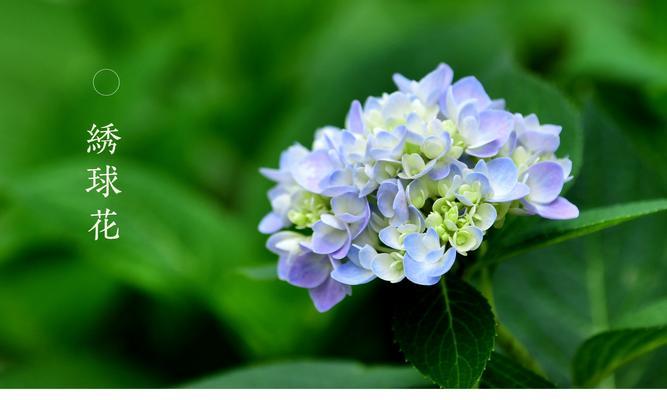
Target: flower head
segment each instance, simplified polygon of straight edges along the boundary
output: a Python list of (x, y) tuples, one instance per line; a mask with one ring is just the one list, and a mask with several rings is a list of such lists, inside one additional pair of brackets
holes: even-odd
[(406, 279), (419, 285), (433, 285), (453, 267), (457, 256), (468, 256), (480, 247), (488, 230), (500, 226), (507, 214), (536, 215), (550, 219), (577, 218), (579, 209), (560, 195), (564, 185), (571, 177), (572, 161), (554, 155), (560, 144), (561, 126), (540, 123), (535, 114), (525, 116), (507, 111), (503, 100), (492, 100), (476, 77), (465, 77), (453, 83), (453, 71), (445, 64), (441, 64), (421, 80), (412, 80), (396, 73), (393, 78), (399, 90), (352, 103), (342, 128), (330, 126), (317, 130), (311, 149), (295, 144), (282, 153), (278, 169), (261, 169), (262, 173), (277, 184), (269, 192), (272, 211), (261, 220), (259, 230), (271, 234), (266, 247), (279, 256), (277, 277), (293, 285), (308, 289), (317, 309), (325, 312), (352, 292), (350, 286), (368, 283), (376, 278), (392, 283)]

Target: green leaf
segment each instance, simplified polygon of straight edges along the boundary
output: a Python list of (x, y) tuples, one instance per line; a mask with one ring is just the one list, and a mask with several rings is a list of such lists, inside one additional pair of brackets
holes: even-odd
[(412, 367), (406, 366), (365, 366), (357, 362), (343, 361), (293, 361), (257, 366), (252, 366), (226, 372), (186, 385), (191, 388), (406, 388), (429, 387), (427, 380)]
[[(493, 278), (497, 316), (529, 350), (554, 383), (561, 387), (571, 386), (571, 362), (578, 346), (585, 340), (595, 334), (613, 329), (630, 327), (615, 324), (621, 316), (634, 314), (666, 295), (664, 283), (667, 278), (664, 247), (656, 244), (656, 239), (664, 237), (667, 214), (663, 212), (647, 218), (640, 218), (594, 234), (522, 254), (501, 263)], [(609, 163), (597, 162), (587, 163), (567, 197), (583, 209), (590, 208), (606, 203), (627, 203), (643, 198), (665, 198), (665, 188), (654, 181), (655, 169), (633, 152), (633, 146), (621, 132), (590, 103), (583, 111), (586, 136), (586, 158), (593, 160), (614, 160), (614, 167), (610, 168)], [(615, 386), (625, 388), (655, 386), (667, 375), (656, 376), (651, 384), (643, 378), (655, 368), (643, 357), (632, 364), (632, 368), (622, 368), (615, 373)], [(512, 226), (498, 230), (499, 236), (512, 234)], [(656, 321), (643, 326), (655, 326), (663, 323)], [(489, 243), (489, 252), (494, 251), (494, 243)]]
[(436, 383), (445, 388), (467, 388), (475, 386), (481, 377), (494, 345), (495, 329), (494, 316), (485, 298), (472, 287), (452, 274), (447, 276), (437, 285), (428, 288), (418, 287), (416, 297), (401, 300), (394, 321), (395, 338), (408, 361), (412, 362), (421, 372), (428, 376)]
[(494, 352), (487, 363), (486, 368), (480, 382), (480, 388), (513, 388), (517, 389), (528, 388), (555, 388), (555, 385), (542, 377), (523, 367), (509, 358), (501, 354)]
[(573, 380), (576, 386), (593, 387), (618, 368), (638, 357), (667, 344), (667, 327), (652, 327), (654, 328), (620, 330), (601, 333), (584, 342), (578, 350), (574, 358), (573, 373)]
[(664, 297), (649, 304), (639, 309), (634, 309), (620, 316), (613, 324), (614, 328), (639, 328), (656, 325), (667, 325), (667, 297)]
[(592, 209), (581, 212), (579, 217), (571, 220), (557, 221), (517, 221), (508, 232), (504, 232), (501, 238), (494, 243), (486, 259), (495, 261), (503, 260), (535, 248), (542, 247), (596, 232), (643, 216), (667, 210), (667, 199), (657, 199), (653, 200), (641, 201)]

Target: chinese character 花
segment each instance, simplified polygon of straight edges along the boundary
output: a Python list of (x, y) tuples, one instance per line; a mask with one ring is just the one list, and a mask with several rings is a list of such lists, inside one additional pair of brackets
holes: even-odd
[[(117, 213), (107, 208), (104, 213), (98, 209), (96, 213), (90, 215), (98, 219), (90, 230), (89, 228), (89, 232), (94, 231), (95, 241), (99, 239), (101, 233), (104, 239), (109, 240), (114, 240), (120, 237), (119, 229), (116, 225), (115, 221), (109, 219), (109, 217), (118, 215)], [(111, 231), (114, 229), (115, 227), (115, 231)]]

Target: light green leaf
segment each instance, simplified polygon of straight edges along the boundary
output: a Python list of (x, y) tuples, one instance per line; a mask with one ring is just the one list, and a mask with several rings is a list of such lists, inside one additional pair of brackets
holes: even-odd
[(366, 366), (356, 362), (348, 361), (293, 361), (272, 364), (246, 367), (226, 372), (186, 385), (191, 388), (335, 388), (407, 388), (426, 387), (430, 386), (428, 382), (417, 370), (409, 366)]
[(667, 327), (653, 327), (655, 328), (631, 329), (605, 332), (597, 335), (583, 343), (576, 353), (573, 363), (573, 380), (575, 385), (585, 387), (593, 387), (619, 367), (640, 356), (667, 344)]
[(486, 368), (480, 382), (480, 388), (513, 388), (517, 389), (526, 388), (555, 388), (555, 385), (542, 377), (523, 367), (509, 358), (499, 353), (493, 352), (491, 358), (487, 363)]
[(573, 220), (557, 221), (518, 221), (494, 243), (486, 259), (495, 261), (503, 260), (535, 248), (542, 247), (596, 232), (633, 219), (667, 210), (667, 199), (657, 199), (603, 207), (582, 211), (579, 217)]
[(481, 377), (494, 345), (495, 329), (495, 321), (490, 307), (485, 298), (470, 285), (451, 274), (442, 279), (438, 286), (413, 288), (417, 296), (401, 300), (394, 321), (394, 330), (395, 338), (408, 361), (412, 362), (419, 370), (441, 386), (447, 388), (467, 388), (475, 386)]
[(613, 323), (614, 328), (639, 328), (656, 325), (667, 325), (667, 298), (662, 298), (647, 305), (640, 309), (630, 311), (621, 316), (618, 320)]

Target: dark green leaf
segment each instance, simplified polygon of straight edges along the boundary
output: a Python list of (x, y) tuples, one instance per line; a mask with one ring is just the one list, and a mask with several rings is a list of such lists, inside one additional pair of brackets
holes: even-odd
[(480, 388), (513, 388), (517, 389), (526, 388), (555, 388), (555, 385), (542, 377), (523, 367), (504, 355), (494, 352), (488, 362), (480, 383)]
[(584, 342), (578, 350), (574, 358), (573, 373), (573, 380), (576, 386), (593, 387), (619, 367), (640, 356), (667, 344), (667, 327), (654, 327), (652, 328), (619, 330), (605, 332), (597, 335)]
[(193, 388), (404, 388), (429, 387), (428, 381), (411, 366), (365, 366), (356, 362), (344, 361), (296, 361), (248, 367), (230, 371), (195, 382), (186, 386)]
[(643, 216), (667, 210), (667, 199), (656, 199), (598, 208), (582, 211), (579, 217), (573, 220), (557, 221), (519, 221), (512, 225), (512, 229), (504, 233), (500, 239), (495, 242), (487, 257), (488, 260), (503, 260), (518, 254), (538, 247), (542, 247), (585, 235)]
[(418, 293), (415, 298), (403, 299), (398, 308), (394, 322), (395, 337), (406, 358), (416, 366), (419, 370), (441, 386), (447, 388), (467, 388), (475, 386), (481, 377), (494, 345), (495, 329), (495, 321), (489, 305), (484, 297), (471, 286), (452, 274), (446, 277), (437, 285), (427, 288), (420, 287), (415, 289)]

